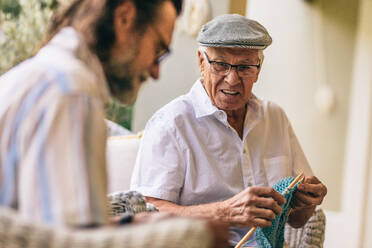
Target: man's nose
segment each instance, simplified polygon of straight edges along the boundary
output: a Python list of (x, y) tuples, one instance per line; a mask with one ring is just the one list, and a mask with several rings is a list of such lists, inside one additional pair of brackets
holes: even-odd
[(154, 63), (152, 66), (151, 71), (150, 69), (150, 74), (153, 79), (158, 79), (159, 77), (160, 66), (159, 63)]
[(225, 81), (230, 85), (235, 85), (239, 83), (240, 83), (241, 80), (238, 74), (238, 70), (237, 72), (236, 68), (231, 68), (230, 72), (225, 76)]

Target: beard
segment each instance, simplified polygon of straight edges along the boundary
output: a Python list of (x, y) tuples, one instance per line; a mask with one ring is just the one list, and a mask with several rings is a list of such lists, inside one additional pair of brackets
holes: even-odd
[(134, 103), (137, 97), (140, 86), (145, 81), (149, 78), (150, 74), (147, 70), (139, 73), (135, 73), (133, 66), (139, 51), (139, 47), (137, 43), (133, 43), (133, 48), (128, 51), (122, 52), (123, 56), (114, 58), (110, 57), (105, 70), (106, 77), (110, 90), (111, 96), (121, 103), (126, 105), (130, 105)]
[(132, 105), (136, 100), (140, 87), (144, 81), (148, 79), (150, 73), (144, 72), (137, 76), (131, 75), (126, 75), (118, 76), (111, 73), (107, 78), (112, 97), (119, 101), (121, 103), (127, 105)]
[(133, 103), (135, 98), (136, 98), (136, 94), (133, 92), (135, 87), (134, 86), (135, 80), (134, 76), (130, 74), (130, 73), (127, 66), (125, 69), (121, 69), (121, 71), (116, 71), (111, 69), (106, 71), (106, 76), (112, 97), (119, 101), (123, 104), (129, 105)]

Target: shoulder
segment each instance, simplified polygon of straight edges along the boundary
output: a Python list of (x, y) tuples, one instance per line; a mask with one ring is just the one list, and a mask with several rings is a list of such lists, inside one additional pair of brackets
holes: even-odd
[(33, 68), (37, 66), (40, 68), (40, 72), (49, 80), (55, 82), (55, 86), (58, 86), (62, 91), (62, 93), (91, 94), (95, 95), (97, 90), (96, 88), (98, 79), (95, 72), (85, 63), (74, 54), (68, 51), (64, 51), (60, 49), (48, 48), (40, 51), (32, 60), (30, 66)]
[(161, 108), (151, 117), (146, 126), (146, 129), (157, 128), (163, 130), (165, 129), (170, 130), (168, 129), (174, 130), (179, 128), (183, 126), (185, 122), (192, 121), (195, 117), (193, 106), (187, 94), (182, 96), (178, 97), (167, 104)]
[(288, 119), (286, 114), (284, 110), (281, 106), (276, 103), (272, 101), (267, 100), (258, 98), (263, 116), (264, 119), (267, 120), (279, 122), (288, 122)]

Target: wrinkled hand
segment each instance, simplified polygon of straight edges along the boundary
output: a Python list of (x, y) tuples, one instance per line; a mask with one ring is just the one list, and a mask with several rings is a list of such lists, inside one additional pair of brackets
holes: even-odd
[(229, 237), (229, 225), (225, 223), (210, 220), (208, 221), (207, 222), (208, 226), (212, 234), (213, 238), (213, 242), (211, 248), (227, 248), (229, 247), (228, 243)]
[(314, 176), (310, 176), (312, 177), (305, 177), (305, 178), (302, 183), (297, 186), (297, 190), (291, 202), (292, 208), (296, 209), (315, 208), (316, 205), (320, 205), (322, 202), (324, 198), (327, 193), (327, 189), (325, 185), (316, 177)]
[(280, 205), (284, 204), (286, 200), (282, 195), (270, 187), (250, 187), (229, 199), (221, 203), (222, 205), (221, 211), (222, 219), (226, 219), (231, 225), (243, 227), (268, 227), (272, 225), (271, 220), (275, 218), (275, 216), (281, 213), (282, 209)]

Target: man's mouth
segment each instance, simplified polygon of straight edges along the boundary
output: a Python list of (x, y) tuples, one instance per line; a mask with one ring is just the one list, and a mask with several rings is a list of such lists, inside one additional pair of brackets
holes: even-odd
[(224, 94), (231, 95), (237, 95), (240, 93), (238, 91), (226, 90), (221, 90)]

